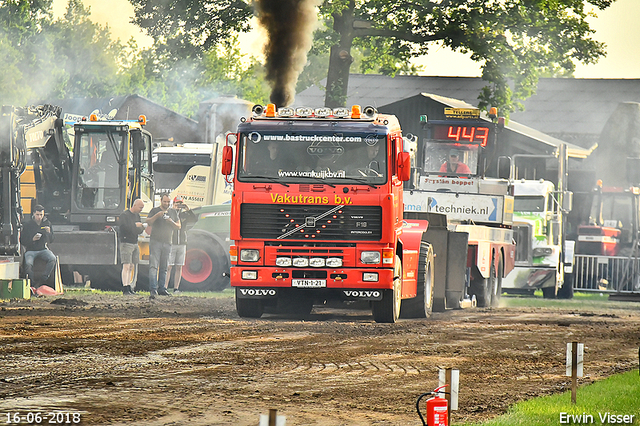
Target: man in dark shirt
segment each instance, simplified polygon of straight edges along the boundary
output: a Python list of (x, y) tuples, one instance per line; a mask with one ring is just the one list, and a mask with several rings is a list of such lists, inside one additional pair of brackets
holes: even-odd
[(184, 202), (181, 196), (175, 196), (173, 203), (173, 208), (178, 213), (180, 221), (180, 229), (176, 230), (173, 235), (165, 288), (168, 284), (171, 274), (172, 269), (174, 273), (174, 294), (180, 292), (179, 287), (181, 279), (182, 269), (185, 263), (188, 224), (193, 225), (197, 220), (196, 216)]
[[(48, 248), (47, 244), (53, 240), (53, 233), (50, 222), (45, 216), (44, 207), (38, 204), (34, 208), (34, 212), (31, 220), (25, 223), (21, 235), (21, 244), (25, 247), (26, 251), (24, 255), (25, 269), (26, 275), (31, 281), (32, 288), (38, 285), (46, 282), (56, 265), (56, 256)], [(34, 263), (37, 258), (41, 258), (47, 263), (41, 277), (34, 277), (33, 268)]]
[(172, 239), (173, 231), (180, 228), (180, 222), (177, 212), (173, 209), (169, 209), (171, 201), (169, 195), (164, 194), (161, 199), (161, 205), (152, 209), (149, 213), (146, 222), (151, 226), (149, 272), (149, 279), (150, 299), (155, 299), (156, 295), (170, 295), (165, 288), (167, 271)]
[(146, 224), (143, 224), (140, 215), (145, 203), (140, 199), (136, 199), (129, 209), (125, 210), (119, 217), (119, 239), (120, 257), (122, 265), (122, 273), (123, 295), (134, 294), (133, 290), (137, 280), (137, 276), (140, 253), (138, 243), (138, 235), (143, 232)]

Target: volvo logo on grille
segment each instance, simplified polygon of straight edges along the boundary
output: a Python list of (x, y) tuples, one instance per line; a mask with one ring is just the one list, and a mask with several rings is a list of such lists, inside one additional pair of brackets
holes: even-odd
[(377, 299), (381, 298), (381, 292), (377, 290), (343, 290), (346, 297), (354, 298), (369, 299)]
[(314, 217), (305, 217), (305, 225), (308, 227), (315, 227), (316, 223), (316, 218)]
[(244, 296), (252, 297), (259, 296), (276, 296), (276, 292), (277, 293), (275, 289), (262, 289), (244, 288), (240, 288), (239, 290), (241, 295)]

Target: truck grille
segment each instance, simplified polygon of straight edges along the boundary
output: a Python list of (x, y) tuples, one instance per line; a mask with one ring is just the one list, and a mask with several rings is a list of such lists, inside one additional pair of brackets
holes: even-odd
[(532, 263), (532, 227), (528, 224), (513, 225), (513, 237), (516, 243), (515, 262)]
[(380, 206), (349, 206), (307, 205), (275, 205), (253, 204), (241, 204), (240, 231), (242, 238), (247, 238), (312, 241), (317, 240), (339, 240), (380, 241), (382, 232), (382, 210)]

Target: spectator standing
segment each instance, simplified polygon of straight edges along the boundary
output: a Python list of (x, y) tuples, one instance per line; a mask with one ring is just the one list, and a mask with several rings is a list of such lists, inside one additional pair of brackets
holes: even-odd
[[(38, 204), (34, 208), (31, 220), (25, 223), (21, 233), (21, 243), (25, 248), (24, 258), (26, 275), (30, 279), (32, 288), (46, 282), (56, 265), (56, 257), (52, 251), (48, 249), (48, 243), (53, 242), (53, 232), (50, 221), (45, 217), (44, 207)], [(35, 260), (40, 258), (47, 262), (41, 277), (34, 277), (33, 267)]]
[(131, 206), (120, 215), (119, 220), (120, 259), (122, 264), (122, 275), (123, 295), (127, 295), (134, 294), (134, 290), (137, 279), (138, 268), (140, 253), (138, 243), (138, 235), (142, 233), (147, 224), (142, 222), (140, 215), (145, 203), (140, 199), (136, 199)]
[(188, 225), (196, 222), (197, 217), (184, 202), (181, 196), (176, 196), (173, 201), (173, 207), (178, 213), (180, 221), (180, 229), (174, 231), (173, 235), (167, 275), (165, 287), (168, 287), (168, 283), (170, 279), (172, 270), (174, 274), (174, 294), (180, 292), (179, 287), (181, 279), (182, 269), (185, 263)]
[(170, 209), (170, 196), (164, 193), (161, 198), (161, 205), (152, 209), (149, 213), (146, 222), (151, 226), (150, 243), (149, 280), (150, 299), (155, 299), (157, 295), (170, 295), (167, 291), (165, 285), (173, 231), (180, 228), (180, 223), (179, 218), (175, 209)]

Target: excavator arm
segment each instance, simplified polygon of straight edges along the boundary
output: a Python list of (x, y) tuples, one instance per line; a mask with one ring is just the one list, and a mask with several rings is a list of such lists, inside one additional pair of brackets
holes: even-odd
[[(60, 144), (65, 149), (62, 134), (61, 107), (46, 105), (21, 108), (10, 106), (2, 106), (0, 117), (0, 255), (11, 256), (16, 256), (20, 254), (19, 238), (22, 220), (22, 208), (20, 202), (20, 177), (26, 168), (27, 160), (27, 152), (32, 149), (39, 150), (47, 149), (47, 143), (53, 135), (55, 142), (55, 150)], [(56, 156), (56, 166), (60, 169), (69, 168), (69, 162), (68, 151), (64, 150), (67, 156)]]

